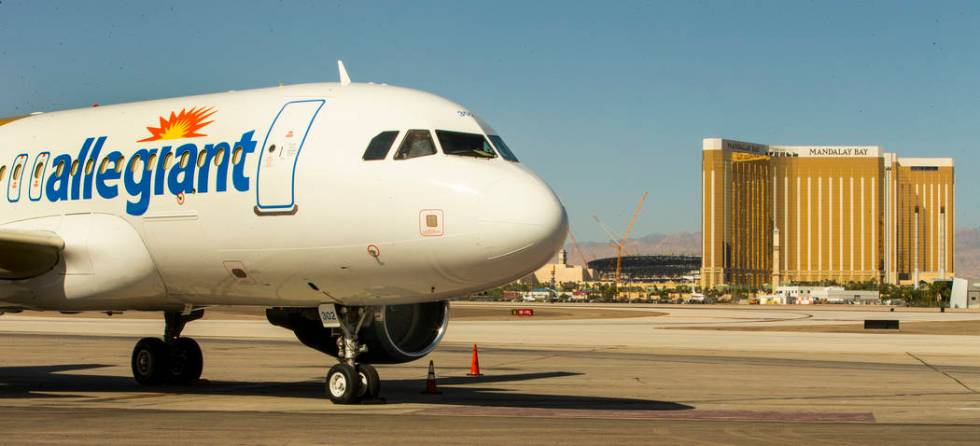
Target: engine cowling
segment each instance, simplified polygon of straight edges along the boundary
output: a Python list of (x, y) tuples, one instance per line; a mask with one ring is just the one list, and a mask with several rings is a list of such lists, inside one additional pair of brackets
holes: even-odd
[[(375, 306), (372, 315), (367, 318), (359, 333), (358, 341), (367, 346), (367, 351), (356, 357), (359, 362), (378, 364), (395, 364), (409, 362), (423, 357), (434, 350), (445, 334), (449, 318), (449, 305), (447, 301), (412, 304)], [(299, 340), (306, 345), (334, 357), (338, 356), (337, 340), (341, 335), (340, 329), (323, 327), (316, 308), (271, 308), (266, 311), (268, 320), (273, 324), (292, 330)]]

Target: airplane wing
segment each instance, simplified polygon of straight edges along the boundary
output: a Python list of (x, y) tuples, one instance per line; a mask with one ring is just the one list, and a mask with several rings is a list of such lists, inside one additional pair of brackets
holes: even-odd
[(37, 230), (17, 230), (0, 228), (0, 280), (18, 280), (32, 278), (48, 272), (57, 265), (65, 245), (64, 240), (53, 232)]

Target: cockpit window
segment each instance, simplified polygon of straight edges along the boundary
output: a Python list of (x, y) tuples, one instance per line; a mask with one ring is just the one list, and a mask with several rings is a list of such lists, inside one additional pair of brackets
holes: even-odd
[(496, 135), (489, 135), (490, 140), (492, 141), (497, 150), (504, 159), (510, 161), (514, 162), (518, 162), (517, 158), (507, 145), (504, 142), (500, 136)]
[(478, 157), (479, 158), (496, 158), (496, 154), (490, 144), (483, 135), (477, 134), (457, 132), (441, 130), (436, 130), (436, 134), (442, 146), (444, 153), (452, 155)]
[(403, 160), (436, 154), (436, 149), (429, 130), (409, 130), (394, 157), (395, 160)]
[(384, 131), (375, 136), (370, 142), (363, 156), (363, 160), (383, 160), (385, 159), (399, 132), (397, 131)]

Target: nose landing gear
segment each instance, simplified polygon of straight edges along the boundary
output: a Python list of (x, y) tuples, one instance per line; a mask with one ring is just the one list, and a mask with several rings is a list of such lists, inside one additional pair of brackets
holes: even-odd
[(359, 343), (357, 337), (359, 332), (367, 318), (372, 314), (371, 307), (338, 307), (337, 318), (340, 324), (342, 336), (337, 339), (338, 349), (338, 358), (341, 363), (331, 367), (326, 376), (325, 382), (326, 394), (331, 401), (336, 404), (354, 404), (364, 400), (377, 400), (380, 392), (381, 380), (376, 370), (372, 365), (356, 363), (356, 356), (366, 351), (368, 347)]
[(199, 379), (203, 369), (203, 355), (197, 342), (190, 338), (179, 337), (186, 323), (203, 317), (203, 310), (197, 310), (185, 315), (179, 312), (165, 312), (166, 329), (163, 338), (142, 338), (136, 345), (133, 351), (131, 363), (134, 377), (138, 383), (145, 386), (174, 385), (186, 385), (194, 383)]

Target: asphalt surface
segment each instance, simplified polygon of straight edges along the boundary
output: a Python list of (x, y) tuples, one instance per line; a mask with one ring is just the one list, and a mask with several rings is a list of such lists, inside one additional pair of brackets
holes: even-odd
[[(288, 331), (263, 331), (260, 321), (197, 321), (196, 336), (205, 352), (203, 381), (188, 387), (142, 388), (130, 377), (129, 354), (139, 335), (156, 330), (156, 321), (17, 318), (0, 317), (0, 444), (167, 444), (191, 442), (233, 444), (361, 444), (654, 444), (977, 444), (980, 431), (980, 336), (745, 332), (680, 328), (675, 325), (763, 324), (790, 319), (796, 311), (760, 309), (730, 313), (707, 307), (703, 309), (665, 310), (671, 315), (649, 318), (467, 322), (453, 324), (446, 343), (423, 361), (380, 368), (386, 402), (334, 407), (323, 396), (322, 376), (334, 361), (293, 341)], [(435, 362), (441, 395), (422, 395), (428, 358)], [(480, 344), (481, 377), (468, 377), (472, 342)], [(799, 321), (857, 319), (865, 315), (816, 314)], [(979, 314), (963, 313), (954, 320), (979, 319)]]

